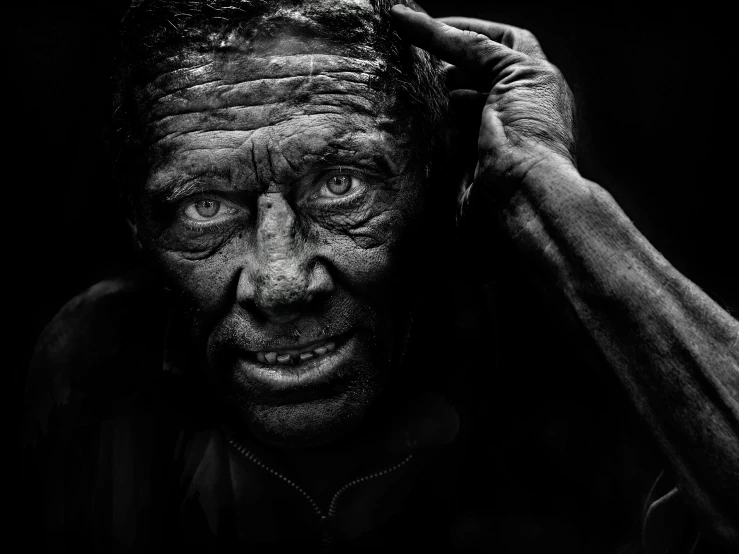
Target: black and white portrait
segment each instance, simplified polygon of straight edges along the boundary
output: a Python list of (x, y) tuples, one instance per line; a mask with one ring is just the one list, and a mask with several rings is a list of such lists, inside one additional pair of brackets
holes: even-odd
[(596, 5), (392, 0), (118, 0), (94, 3), (37, 2), (11, 9), (11, 117), (13, 220), (6, 228), (22, 245), (5, 258), (19, 282), (7, 290), (18, 312), (8, 318), (21, 333), (14, 394), (17, 404), (17, 531), (28, 552), (365, 552), (705, 554), (739, 549), (739, 348), (737, 242), (735, 51), (728, 12), (709, 6)]

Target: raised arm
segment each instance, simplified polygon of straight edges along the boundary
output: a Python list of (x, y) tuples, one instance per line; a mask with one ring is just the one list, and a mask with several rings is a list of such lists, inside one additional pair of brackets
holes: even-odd
[(649, 425), (671, 465), (679, 486), (702, 519), (704, 528), (728, 544), (739, 543), (739, 323), (678, 271), (646, 241), (605, 189), (581, 177), (574, 164), (573, 113), (571, 94), (559, 71), (546, 60), (535, 38), (527, 31), (491, 22), (459, 18), (437, 20), (399, 6), (392, 8), (397, 27), (409, 40), (449, 63), (446, 69), (451, 87), (453, 100), (475, 101), (475, 91), (484, 91), (475, 178), (464, 199), (497, 219), (519, 253), (558, 293), (621, 380), (645, 422)]

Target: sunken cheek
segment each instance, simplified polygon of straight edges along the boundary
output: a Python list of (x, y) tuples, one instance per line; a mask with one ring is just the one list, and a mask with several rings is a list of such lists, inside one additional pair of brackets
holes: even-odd
[(364, 234), (337, 238), (330, 248), (330, 254), (326, 255), (347, 288), (358, 291), (363, 294), (375, 297), (381, 297), (390, 285), (392, 271), (401, 260), (398, 246), (403, 230), (389, 224), (379, 227), (378, 232), (368, 236)]

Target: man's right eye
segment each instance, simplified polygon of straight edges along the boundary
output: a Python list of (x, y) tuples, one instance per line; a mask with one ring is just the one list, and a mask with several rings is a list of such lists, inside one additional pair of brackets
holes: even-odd
[(196, 222), (200, 224), (216, 224), (224, 220), (238, 212), (237, 208), (221, 200), (209, 199), (201, 199), (186, 205), (183, 211), (184, 216), (192, 222)]

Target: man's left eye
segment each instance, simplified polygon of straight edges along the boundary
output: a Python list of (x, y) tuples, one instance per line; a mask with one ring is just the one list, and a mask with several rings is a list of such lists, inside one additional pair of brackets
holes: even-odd
[(345, 196), (353, 191), (362, 185), (362, 181), (356, 176), (352, 174), (343, 172), (330, 174), (324, 178), (320, 192), (320, 196), (329, 197), (338, 197)]
[(184, 213), (189, 219), (200, 222), (217, 220), (224, 216), (234, 213), (234, 209), (229, 207), (225, 203), (212, 199), (201, 199), (186, 206)]

